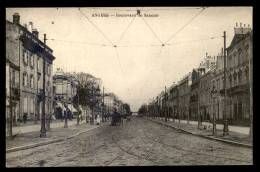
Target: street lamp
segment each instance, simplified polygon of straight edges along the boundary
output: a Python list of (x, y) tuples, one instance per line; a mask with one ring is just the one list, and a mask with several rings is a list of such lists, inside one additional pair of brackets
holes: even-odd
[(213, 88), (211, 92), (211, 97), (213, 100), (213, 135), (216, 135), (217, 134), (216, 127), (216, 121), (215, 106), (215, 100), (217, 97), (217, 93), (219, 92), (215, 89), (215, 85), (213, 85)]
[[(66, 109), (65, 113), (64, 117), (65, 115), (65, 123), (64, 128), (68, 128), (67, 119), (67, 113), (68, 113)], [(64, 106), (64, 99), (62, 99), (63, 103), (63, 108)], [(63, 97), (62, 96), (62, 98), (63, 98)], [(62, 110), (63, 110), (63, 109), (62, 108)]]

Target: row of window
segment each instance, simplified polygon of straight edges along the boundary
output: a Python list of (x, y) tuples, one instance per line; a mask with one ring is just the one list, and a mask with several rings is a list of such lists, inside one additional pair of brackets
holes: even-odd
[[(248, 57), (249, 53), (249, 46), (248, 44), (244, 47), (244, 51), (240, 48), (239, 47), (238, 52), (234, 52), (234, 53), (229, 55), (229, 60), (227, 65), (229, 68), (234, 67), (241, 64), (242, 63), (247, 60), (246, 58)], [(243, 58), (242, 54), (243, 56), (243, 51), (244, 53), (244, 58)]]
[(31, 73), (30, 77), (25, 71), (23, 74), (23, 86), (28, 86), (26, 87), (34, 88), (34, 77)]
[(24, 49), (22, 55), (24, 64), (29, 65), (32, 67), (34, 67), (34, 54), (29, 51)]
[[(235, 86), (237, 84), (242, 83), (243, 74), (242, 70), (238, 70), (240, 71), (238, 73), (234, 72), (232, 76), (232, 74), (229, 75), (229, 81), (230, 87)], [(243, 80), (248, 81), (249, 79), (249, 70), (248, 66), (247, 66), (244, 71), (244, 77), (245, 79)]]
[[(34, 63), (34, 60), (35, 54), (34, 54), (29, 51), (24, 49), (22, 55), (24, 64), (26, 65), (30, 65), (33, 69), (35, 65)], [(46, 69), (45, 70), (47, 75), (51, 75), (51, 65), (47, 63), (46, 65)], [(41, 66), (40, 58), (38, 57), (37, 65), (37, 69), (40, 70), (42, 69), (40, 68)]]

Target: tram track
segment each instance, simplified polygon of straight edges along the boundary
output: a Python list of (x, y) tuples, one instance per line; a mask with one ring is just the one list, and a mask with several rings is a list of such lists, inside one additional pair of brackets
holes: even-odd
[(180, 148), (179, 146), (175, 146), (167, 144), (163, 142), (157, 140), (160, 140), (159, 137), (164, 136), (165, 136), (165, 134), (161, 135), (154, 136), (159, 138), (156, 140), (148, 136), (147, 135), (147, 134), (143, 128), (142, 125), (140, 125), (147, 138), (163, 145), (170, 147), (174, 149), (179, 150), (186, 152), (192, 153), (198, 155), (198, 154), (201, 155), (209, 157), (213, 157), (223, 159), (235, 161), (241, 162), (252, 163), (251, 161), (237, 160), (239, 159), (229, 158), (223, 157), (210, 154), (203, 153), (199, 152), (186, 149)]

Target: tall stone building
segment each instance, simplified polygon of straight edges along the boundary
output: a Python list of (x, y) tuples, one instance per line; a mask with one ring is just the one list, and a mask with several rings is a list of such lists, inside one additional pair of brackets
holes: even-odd
[(206, 119), (208, 113), (210, 116), (211, 112), (212, 98), (211, 99), (212, 82), (212, 71), (208, 71), (208, 72), (201, 76), (200, 79), (199, 96), (199, 113), (201, 113), (202, 114), (204, 119)]
[(39, 34), (37, 30), (32, 28), (32, 23), (30, 24), (32, 33), (24, 26), (20, 25), (20, 17), (18, 13), (14, 13), (12, 22), (6, 20), (6, 58), (11, 59), (11, 61), (16, 62), (20, 69), (17, 75), (17, 83), (19, 83), (20, 96), (20, 100), (15, 109), (14, 114), (17, 120), (22, 120), (23, 116), (26, 115), (28, 119), (39, 119), (42, 113), (42, 104), (43, 82), (43, 59), (44, 57), (46, 62), (45, 75), (45, 86), (45, 113), (53, 113), (52, 100), (53, 100), (52, 93), (52, 63), (55, 58), (52, 54), (53, 50), (43, 43), (38, 37)]
[(179, 85), (179, 108), (180, 118), (183, 119), (189, 119), (191, 114), (189, 106), (190, 98), (191, 82), (192, 84), (191, 75), (191, 71), (189, 74), (184, 77), (184, 78), (180, 80)]
[[(253, 43), (253, 33), (249, 26), (244, 25), (244, 28), (241, 23), (239, 27), (235, 27), (234, 30), (235, 34), (230, 45), (227, 49), (227, 91), (229, 99), (229, 114), (228, 118), (230, 118), (229, 122), (233, 123), (249, 125), (250, 96), (249, 92), (250, 84), (249, 76), (252, 80), (252, 69), (253, 65), (252, 61), (253, 55), (252, 51)], [(249, 61), (251, 62), (249, 67)]]
[(179, 91), (179, 87), (178, 84), (174, 84), (170, 90), (170, 96), (171, 94), (170, 98), (172, 99), (172, 106), (171, 104), (172, 108), (172, 114), (175, 119), (178, 118), (179, 118), (179, 110), (178, 112), (179, 106), (179, 93), (178, 95)]
[(63, 118), (66, 113), (68, 114), (68, 118), (72, 118), (73, 113), (77, 112), (77, 110), (73, 107), (76, 105), (73, 105), (73, 99), (76, 94), (76, 87), (74, 81), (74, 77), (70, 75), (68, 74), (70, 73), (65, 73), (62, 69), (58, 68), (53, 77), (53, 84), (55, 91), (54, 103), (55, 109), (55, 114), (56, 118)]
[(191, 76), (192, 84), (191, 82), (190, 99), (190, 107), (191, 119), (193, 120), (197, 120), (199, 116), (199, 105), (200, 107), (199, 100), (200, 96), (199, 92), (200, 86), (200, 78), (205, 72), (205, 68), (203, 67), (198, 67), (200, 68), (193, 69)]

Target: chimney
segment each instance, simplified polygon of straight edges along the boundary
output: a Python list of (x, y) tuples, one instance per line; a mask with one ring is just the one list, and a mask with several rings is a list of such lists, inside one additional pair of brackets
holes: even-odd
[(248, 25), (248, 29), (250, 27), (249, 23)]
[(32, 34), (33, 27), (33, 23), (31, 22), (29, 22), (29, 30)]
[(20, 17), (19, 13), (14, 13), (13, 16), (13, 23), (16, 24), (20, 24)]
[(208, 52), (207, 54), (206, 52), (206, 58), (207, 56)]
[(244, 27), (246, 27), (246, 24), (244, 24)]
[(242, 27), (242, 23), (240, 23), (240, 27)]
[(236, 23), (236, 27), (238, 27), (238, 23)]
[(223, 57), (224, 53), (223, 47), (222, 46), (221, 54)]
[(39, 32), (38, 33), (37, 29), (32, 29), (32, 34), (38, 38)]

